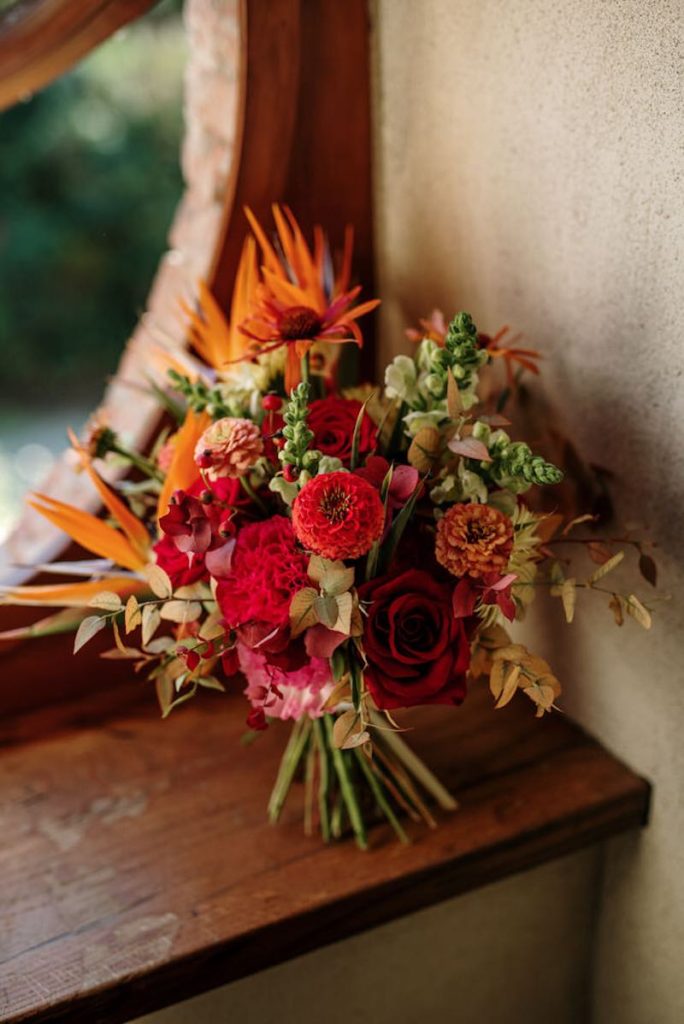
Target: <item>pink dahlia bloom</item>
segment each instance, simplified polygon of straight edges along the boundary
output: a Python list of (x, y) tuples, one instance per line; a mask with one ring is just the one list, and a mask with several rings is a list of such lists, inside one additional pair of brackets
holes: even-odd
[(223, 477), (236, 478), (244, 475), (256, 462), (263, 453), (264, 443), (259, 426), (250, 420), (239, 418), (225, 417), (210, 425), (201, 436), (195, 448), (194, 457), (196, 464), (207, 472), (208, 477), (213, 480)]
[(286, 672), (268, 663), (265, 656), (258, 651), (239, 643), (237, 647), (239, 666), (247, 681), (245, 693), (253, 708), (262, 709), (266, 716), (283, 720), (292, 719), (298, 720), (306, 715), (312, 718), (322, 717), (324, 705), (333, 689), (329, 664), (325, 659), (312, 658), (301, 668), (294, 671)]

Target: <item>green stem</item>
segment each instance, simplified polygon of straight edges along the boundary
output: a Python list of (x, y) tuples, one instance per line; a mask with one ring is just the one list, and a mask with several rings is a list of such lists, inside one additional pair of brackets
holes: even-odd
[[(383, 730), (383, 739), (386, 745), (410, 773), (434, 798), (441, 808), (448, 810), (455, 810), (458, 806), (457, 802), (425, 764), (410, 748), (396, 732), (388, 730)], [(378, 726), (382, 725), (382, 718), (377, 712), (371, 711), (371, 722)]]
[(110, 450), (128, 460), (131, 464), (137, 468), (145, 475), (160, 482), (164, 481), (164, 475), (158, 467), (145, 457), (118, 444), (114, 444)]
[(352, 782), (349, 775), (342, 751), (334, 746), (332, 716), (326, 715), (324, 720), (328, 743), (332, 753), (333, 764), (339, 781), (342, 797), (349, 816), (358, 847), (364, 850), (368, 849), (367, 836), (363, 820)]
[(334, 839), (341, 839), (343, 822), (343, 802), (339, 791), (336, 796), (334, 805), (331, 813), (330, 824), (331, 834)]
[(303, 382), (309, 383), (310, 377), (310, 371), (309, 354), (308, 352), (303, 356), (301, 358), (301, 377)]
[(268, 816), (271, 823), (277, 822), (280, 816), (292, 783), (298, 765), (304, 752), (311, 730), (311, 719), (302, 719), (296, 722), (281, 761), (275, 784), (268, 805)]
[(392, 826), (401, 842), (410, 845), (410, 840), (400, 823), (384, 793), (383, 788), (363, 752), (355, 747), (354, 752), (361, 769), (370, 786), (378, 806)]
[(314, 737), (319, 757), (319, 777), (318, 800), (320, 827), (323, 840), (327, 843), (330, 839), (330, 821), (328, 805), (328, 795), (330, 779), (328, 755), (323, 728), (320, 719), (314, 719), (313, 724)]
[(312, 732), (306, 756), (305, 773), (305, 799), (304, 822), (304, 831), (307, 836), (313, 835), (313, 803), (314, 775), (316, 748)]
[(246, 476), (239, 477), (240, 483), (246, 493), (257, 506), (264, 515), (269, 515), (268, 510), (263, 502), (259, 497)]

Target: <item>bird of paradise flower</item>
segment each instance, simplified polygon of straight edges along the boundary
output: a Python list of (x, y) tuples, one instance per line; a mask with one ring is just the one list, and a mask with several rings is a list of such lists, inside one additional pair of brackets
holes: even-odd
[[(377, 307), (378, 299), (355, 304), (362, 288), (350, 286), (354, 231), (347, 227), (339, 272), (335, 276), (326, 235), (319, 226), (315, 226), (313, 250), (309, 247), (295, 218), (288, 208), (274, 205), (272, 209), (277, 232), (276, 243), (272, 244), (251, 210), (245, 211), (253, 233), (245, 240), (237, 273), (229, 318), (225, 316), (205, 283), (200, 283), (196, 310), (183, 303), (182, 307), (188, 318), (189, 341), (206, 364), (219, 372), (226, 372), (227, 367), (286, 347), (285, 387), (288, 392), (301, 381), (301, 360), (316, 342), (341, 343), (352, 342), (362, 346), (363, 338), (357, 320)], [(259, 250), (262, 263), (258, 263)]]
[[(96, 577), (73, 583), (43, 584), (0, 588), (0, 602), (26, 606), (87, 607), (95, 596), (105, 589), (123, 596), (141, 592), (149, 586), (144, 573), (153, 562), (152, 541), (148, 527), (136, 517), (94, 468), (90, 453), (70, 431), (70, 439), (81, 465), (96, 489), (113, 522), (109, 523), (86, 511), (38, 492), (28, 499), (28, 504), (86, 550), (104, 560), (97, 568)], [(159, 499), (157, 512), (159, 517), (167, 511), (170, 498), (174, 491), (189, 486), (198, 474), (192, 457), (195, 445), (209, 422), (209, 416), (189, 411), (183, 425), (176, 434), (173, 457)], [(88, 559), (81, 562), (54, 563), (50, 570), (59, 573), (63, 566), (70, 575), (93, 576), (93, 562)]]
[(261, 283), (256, 290), (254, 311), (239, 327), (240, 331), (255, 343), (254, 353), (267, 352), (286, 346), (285, 388), (288, 392), (302, 380), (301, 360), (317, 341), (336, 343), (355, 342), (360, 348), (363, 343), (363, 337), (357, 320), (380, 305), (377, 298), (355, 305), (361, 286), (350, 287), (353, 240), (353, 231), (349, 226), (346, 230), (343, 257), (340, 271), (336, 276), (332, 274), (328, 247), (322, 228), (314, 228), (314, 250), (310, 249), (295, 218), (289, 208), (275, 205), (271, 208), (277, 231), (278, 252), (251, 211), (246, 211), (250, 225), (259, 244), (263, 261)]

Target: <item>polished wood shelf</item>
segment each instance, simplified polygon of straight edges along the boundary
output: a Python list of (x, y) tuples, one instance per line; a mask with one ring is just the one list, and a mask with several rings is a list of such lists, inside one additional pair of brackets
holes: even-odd
[(418, 728), (408, 739), (460, 799), (460, 811), (443, 817), (435, 832), (412, 826), (413, 845), (402, 847), (383, 824), (371, 830), (372, 850), (363, 854), (350, 842), (327, 846), (302, 834), (297, 792), (279, 827), (265, 821), (265, 805), (287, 729), (274, 727), (247, 748), (242, 744), (244, 702), (208, 692), (161, 723), (148, 689), (141, 683), (4, 721), (0, 727), (0, 1011), (1, 1021), (122, 1022), (185, 998), (645, 823), (650, 787), (560, 714), (537, 722), (527, 698), (519, 697), (506, 709), (494, 711), (485, 686), (475, 690), (462, 710), (424, 709), (411, 716)]

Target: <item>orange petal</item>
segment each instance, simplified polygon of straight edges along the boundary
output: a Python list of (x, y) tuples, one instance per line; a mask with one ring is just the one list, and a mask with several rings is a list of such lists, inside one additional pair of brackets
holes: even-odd
[(227, 358), (231, 347), (231, 330), (223, 312), (205, 282), (201, 281), (198, 284), (198, 310), (193, 310), (182, 302), (181, 306), (190, 318), (190, 327), (191, 341), (205, 362), (217, 370)]
[(35, 494), (27, 503), (84, 548), (115, 563), (133, 571), (141, 569), (146, 562), (121, 532), (87, 512), (42, 494)]
[(166, 515), (171, 497), (175, 490), (188, 488), (198, 477), (199, 471), (194, 459), (194, 449), (203, 432), (211, 424), (211, 417), (205, 412), (199, 414), (189, 409), (185, 420), (175, 437), (172, 461), (160, 494), (158, 504), (158, 517)]
[(272, 272), (280, 274), (281, 278), (285, 276), (280, 260), (256, 218), (249, 207), (244, 207), (245, 214), (261, 249), (263, 259), (268, 269)]
[(127, 536), (133, 548), (138, 554), (143, 562), (147, 561), (150, 545), (150, 536), (145, 526), (118, 497), (93, 468), (91, 459), (88, 453), (80, 444), (73, 431), (69, 430), (68, 435), (72, 445), (79, 457), (83, 468), (96, 488), (104, 504)]
[[(276, 275), (272, 274), (266, 267), (263, 270), (264, 279), (272, 293), (278, 300), (288, 306), (312, 306), (315, 300), (315, 296), (288, 281), (282, 280)], [(316, 307), (317, 312), (323, 312)]]
[(309, 292), (315, 299), (315, 308), (324, 310), (326, 303), (322, 287), (321, 279), (317, 271), (316, 264), (297, 221), (288, 206), (284, 210), (294, 237), (295, 263), (295, 270), (299, 284)]
[(31, 585), (5, 589), (0, 594), (0, 603), (38, 606), (43, 605), (69, 607), (78, 607), (87, 606), (92, 598), (104, 591), (112, 591), (122, 596), (147, 589), (146, 581), (130, 577), (109, 577), (105, 579), (69, 584), (47, 585)]
[(260, 282), (257, 261), (256, 242), (250, 234), (244, 242), (236, 277), (231, 304), (229, 353), (227, 361), (234, 362), (241, 358), (248, 350), (248, 344), (239, 327), (251, 316), (255, 304), (256, 292)]
[(354, 320), (370, 312), (379, 306), (381, 301), (380, 299), (373, 299), (360, 304), (346, 311), (344, 315), (345, 321)]
[(297, 354), (293, 345), (288, 345), (287, 350), (285, 372), (285, 389), (287, 394), (290, 394), (292, 390), (297, 387), (301, 380), (301, 361)]

